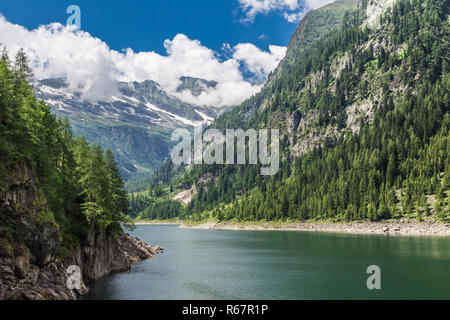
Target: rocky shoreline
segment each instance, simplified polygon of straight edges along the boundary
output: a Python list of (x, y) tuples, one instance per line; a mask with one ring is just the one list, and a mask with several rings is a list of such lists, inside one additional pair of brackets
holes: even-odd
[[(75, 300), (80, 296), (89, 292), (88, 285), (90, 281), (98, 279), (112, 272), (124, 272), (130, 270), (133, 264), (153, 257), (165, 249), (158, 247), (153, 247), (127, 234), (122, 233), (117, 239), (111, 238), (100, 240), (81, 249), (77, 249), (62, 259), (56, 259), (43, 266), (34, 265), (34, 256), (27, 250), (20, 256), (0, 257), (0, 300)], [(80, 289), (69, 289), (67, 285), (67, 268), (72, 265), (79, 266), (82, 276)]]
[(217, 230), (272, 231), (298, 231), (321, 232), (356, 234), (377, 235), (404, 236), (441, 236), (445, 237), (450, 236), (450, 224), (432, 221), (421, 222), (409, 220), (391, 220), (380, 222), (370, 222), (364, 221), (345, 223), (323, 222), (302, 222), (280, 223), (256, 223), (216, 222), (210, 222), (199, 224), (193, 224), (183, 223), (179, 226), (182, 228)]

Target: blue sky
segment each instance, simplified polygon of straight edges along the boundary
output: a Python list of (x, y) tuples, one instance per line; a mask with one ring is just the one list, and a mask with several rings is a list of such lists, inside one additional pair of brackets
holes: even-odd
[(279, 11), (275, 11), (257, 15), (252, 22), (243, 22), (244, 14), (237, 0), (198, 0), (194, 1), (170, 0), (155, 0), (147, 1), (129, 0), (125, 1), (87, 0), (70, 1), (52, 0), (16, 0), (14, 1), (1, 1), (0, 6), (0, 11), (8, 21), (33, 29), (40, 25), (55, 22), (65, 23), (67, 18), (66, 9), (70, 4), (76, 4), (81, 8), (82, 20), (82, 29), (103, 40), (112, 48), (116, 50), (129, 47), (136, 51), (155, 51), (161, 54), (165, 52), (163, 45), (164, 40), (171, 39), (178, 33), (182, 33), (193, 39), (198, 39), (206, 46), (214, 50), (220, 50), (223, 43), (233, 44), (250, 42), (263, 49), (267, 50), (269, 44), (287, 46), (291, 35), (295, 30), (298, 23), (289, 23)]
[[(50, 0), (15, 0), (0, 2), (0, 42), (13, 55), (20, 47), (25, 50), (37, 79), (65, 77), (71, 90), (80, 90), (85, 100), (108, 101), (116, 94), (117, 81), (137, 81), (152, 80), (158, 82), (164, 90), (177, 96), (184, 101), (200, 105), (228, 106), (238, 104), (260, 90), (263, 82), (285, 56), (288, 43), (300, 20), (307, 11), (331, 2), (335, 0), (204, 0), (188, 1), (174, 0), (128, 1), (84, 0), (73, 1)], [(195, 97), (189, 91), (177, 92), (181, 75), (217, 81), (218, 85)], [(77, 5), (81, 10), (81, 30), (66, 25), (69, 5)]]

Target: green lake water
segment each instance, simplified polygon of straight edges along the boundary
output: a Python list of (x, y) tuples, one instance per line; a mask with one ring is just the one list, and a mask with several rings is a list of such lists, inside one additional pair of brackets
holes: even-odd
[[(138, 226), (132, 234), (149, 243), (167, 248), (165, 252), (152, 259), (138, 263), (128, 272), (109, 275), (91, 284), (91, 291), (82, 299), (148, 299), (152, 300), (171, 299), (262, 299), (266, 300), (341, 299), (450, 299), (450, 238), (399, 237), (300, 232), (268, 231), (241, 231), (181, 229), (176, 226)], [(381, 290), (369, 290), (366, 284), (368, 276), (367, 269), (372, 264), (381, 268)]]

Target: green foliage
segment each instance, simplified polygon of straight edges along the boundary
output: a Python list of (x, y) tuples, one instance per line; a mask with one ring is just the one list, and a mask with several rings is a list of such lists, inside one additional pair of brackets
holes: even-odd
[(167, 184), (174, 178), (181, 173), (182, 173), (184, 168), (182, 167), (175, 168), (173, 162), (168, 158), (156, 171), (144, 178), (132, 180), (126, 183), (126, 187), (127, 191), (131, 193), (144, 191), (149, 189), (152, 190), (156, 189), (160, 184)]
[(156, 219), (161, 220), (168, 220), (177, 217), (183, 218), (186, 213), (185, 209), (180, 202), (169, 200), (159, 201), (154, 203), (150, 203), (142, 212), (140, 216), (140, 219), (148, 220), (152, 220)]

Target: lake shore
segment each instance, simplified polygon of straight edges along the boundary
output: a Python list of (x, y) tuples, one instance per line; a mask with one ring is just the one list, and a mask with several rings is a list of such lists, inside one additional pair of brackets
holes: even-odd
[(135, 224), (136, 226), (143, 225), (181, 225), (185, 222), (181, 221), (176, 222), (168, 221), (136, 221)]
[(231, 230), (274, 231), (297, 231), (324, 232), (358, 234), (388, 235), (411, 236), (450, 236), (450, 224), (436, 222), (400, 221), (369, 222), (364, 221), (360, 222), (341, 223), (327, 222), (308, 222), (274, 223), (245, 223), (225, 222), (221, 223), (215, 222), (209, 222), (201, 224), (188, 224), (184, 223), (179, 227), (183, 228), (206, 229)]
[(401, 219), (403, 220), (392, 220), (380, 222), (375, 222), (363, 221), (343, 223), (331, 222), (210, 222), (200, 222), (196, 223), (185, 221), (158, 221), (154, 222), (150, 221), (141, 222), (137, 222), (136, 225), (178, 225), (182, 228), (209, 230), (231, 230), (254, 231), (295, 231), (318, 232), (344, 233), (351, 234), (386, 235), (411, 236), (431, 236), (450, 237), (450, 224), (433, 221), (425, 221), (421, 222), (413, 220)]

